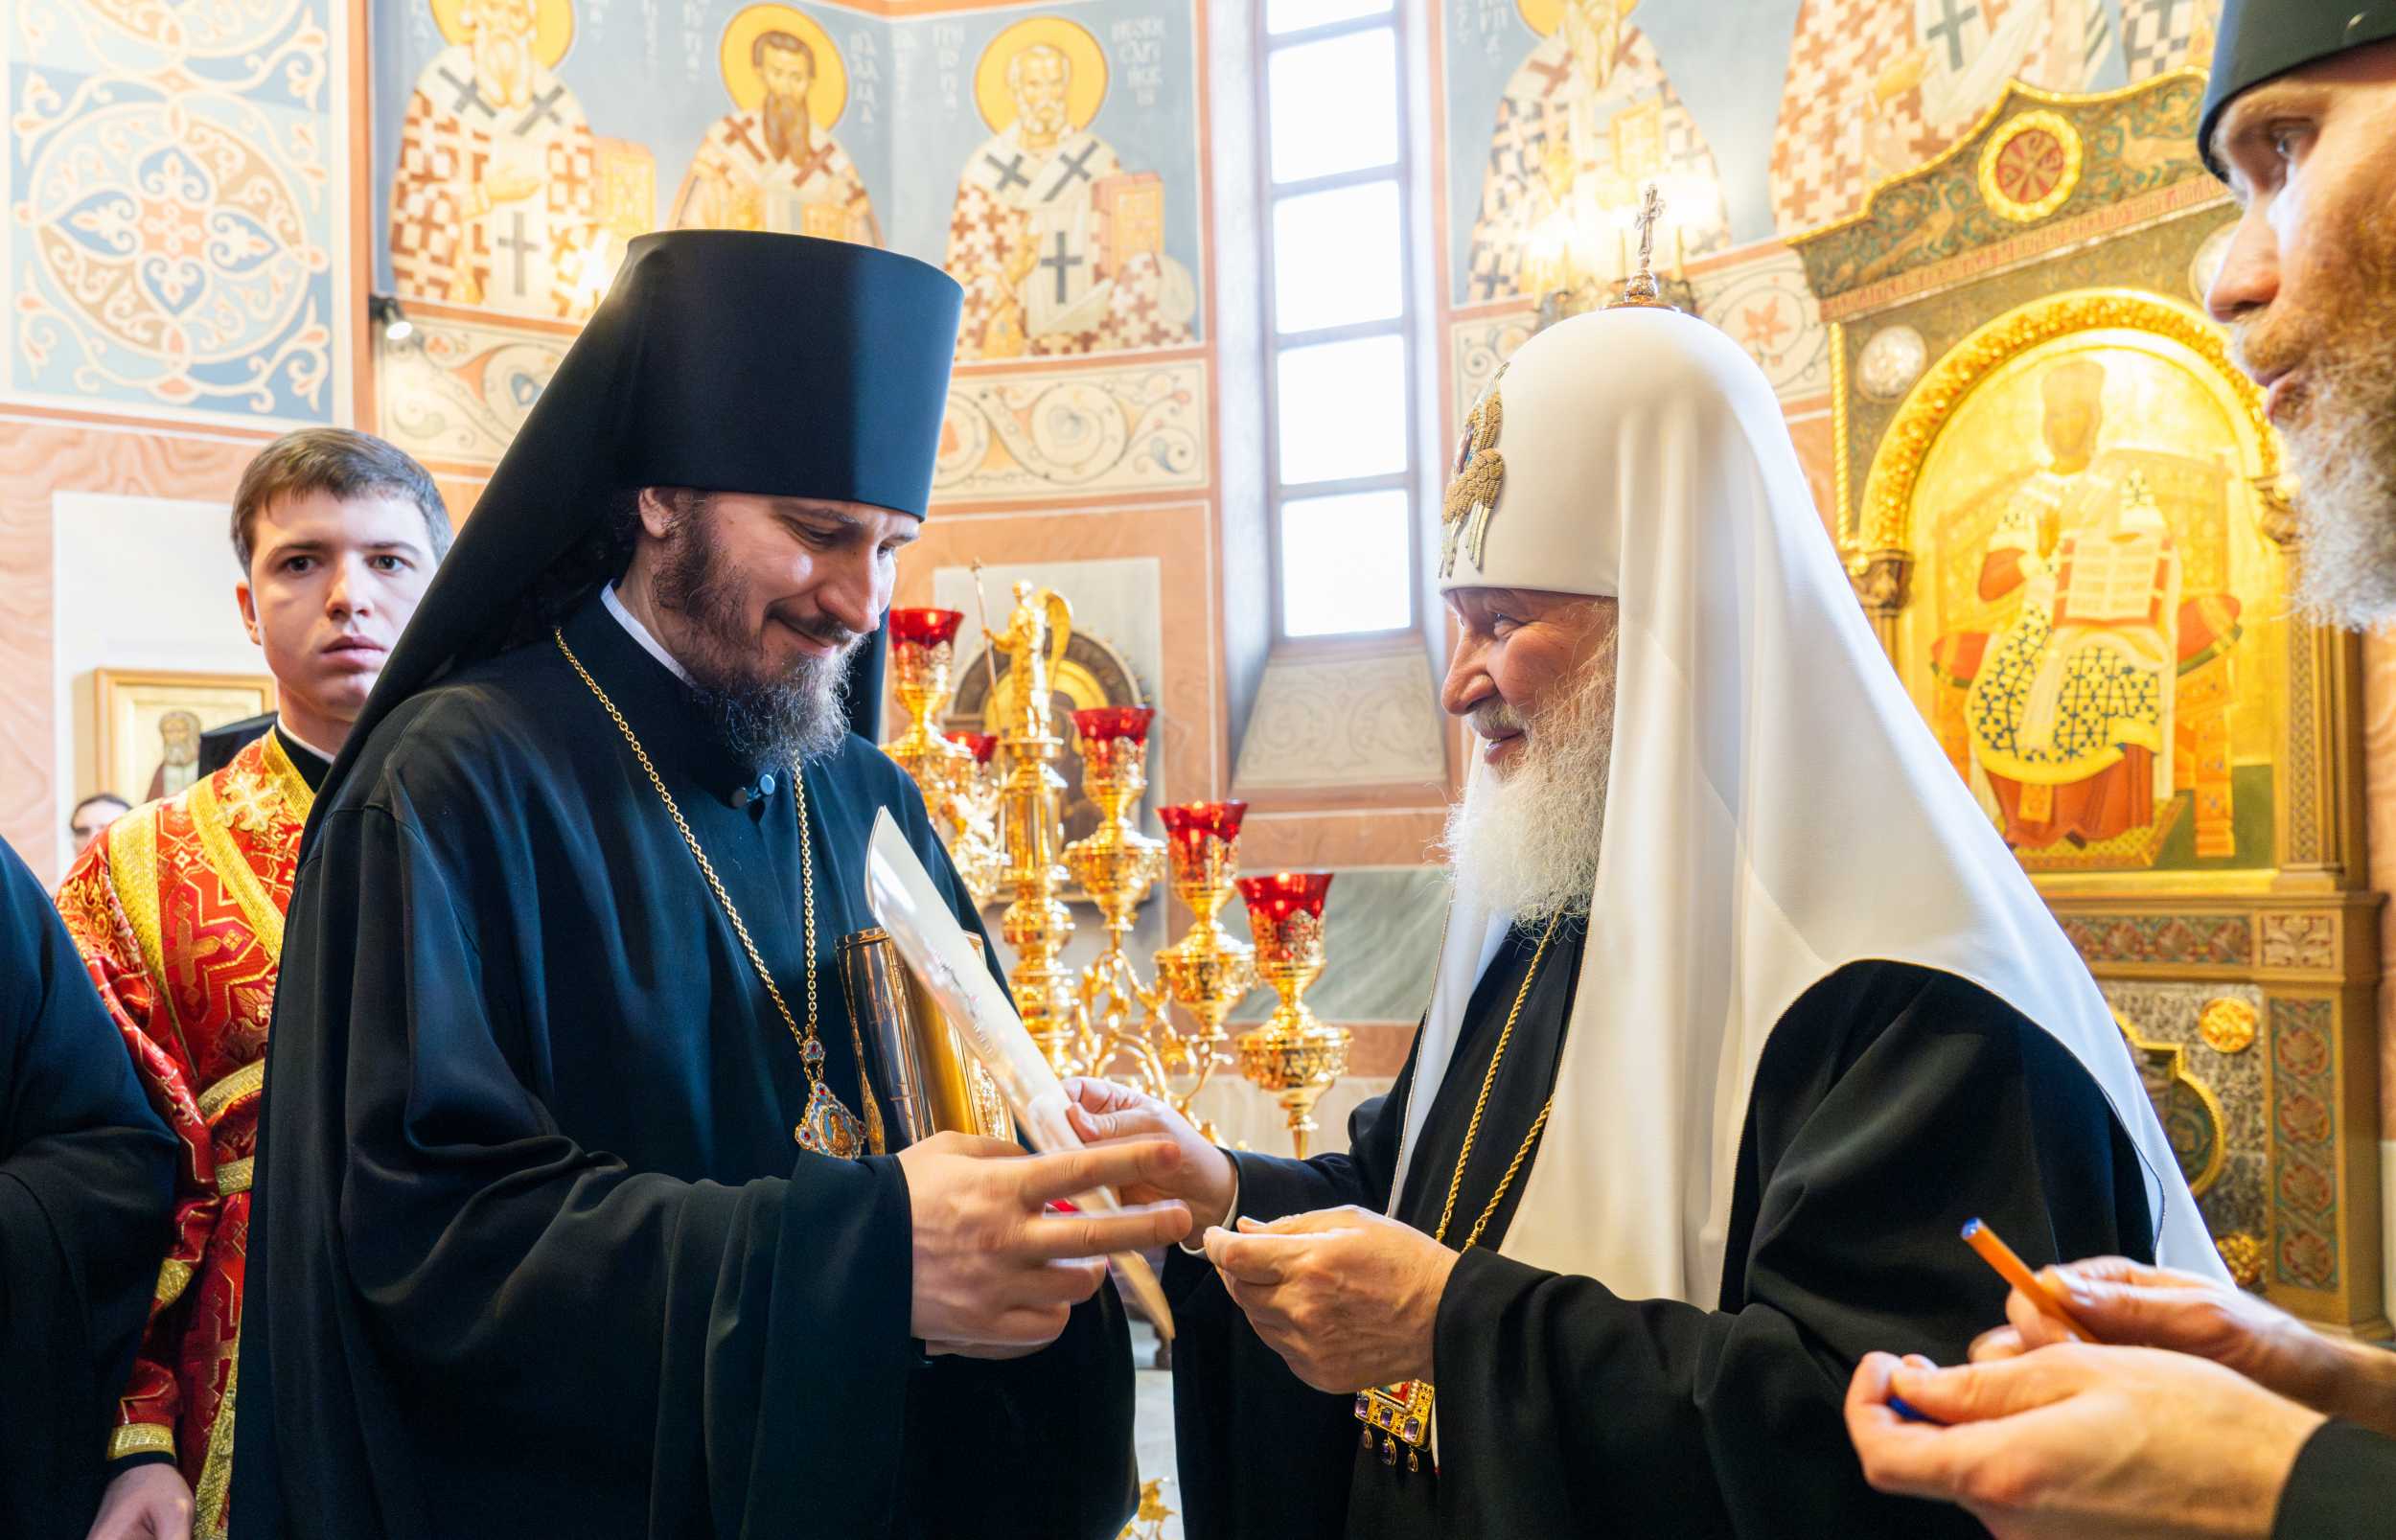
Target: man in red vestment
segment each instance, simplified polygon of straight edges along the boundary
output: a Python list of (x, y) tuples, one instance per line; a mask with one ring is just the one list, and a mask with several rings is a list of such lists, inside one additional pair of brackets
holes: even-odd
[(120, 818), (80, 853), (57, 895), (69, 930), (132, 1057), (146, 1092), (179, 1142), (173, 1232), (110, 1442), (111, 1479), (90, 1540), (180, 1540), (225, 1535), (252, 1160), (285, 913), (310, 802), (451, 538), (447, 511), (428, 474), (403, 452), (362, 433), (323, 427), (291, 433), (270, 445), (246, 469), (233, 506), (232, 547), (243, 572), (235, 599), (278, 684), (277, 723), (219, 770)]

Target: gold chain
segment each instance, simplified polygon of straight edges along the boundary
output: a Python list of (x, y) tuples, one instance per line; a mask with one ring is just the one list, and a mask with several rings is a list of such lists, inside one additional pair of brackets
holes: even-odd
[(790, 773), (797, 798), (797, 815), (801, 840), (804, 937), (807, 958), (807, 1023), (802, 1031), (762, 958), (730, 896), (628, 721), (567, 645), (560, 629), (552, 628), (557, 647), (614, 722), (659, 797), (735, 931), (754, 970), (801, 1050), (802, 1067), (812, 1092), (820, 1085), (817, 983), (814, 962), (817, 937), (815, 899), (812, 879), (812, 847), (807, 798), (803, 778), (795, 770)]
[[(1561, 921), (1559, 916), (1552, 917), (1540, 940), (1503, 1027), (1480, 1090), (1447, 1192), (1441, 1218), (1434, 1238), (1442, 1244), (1451, 1223), (1461, 1188), (1490, 1095), (1513, 1030), (1535, 979), (1545, 953)], [(1470, 1250), (1489, 1223), (1543, 1129), (1553, 1106), (1552, 1094), (1534, 1120), (1497, 1186), (1459, 1251)]]

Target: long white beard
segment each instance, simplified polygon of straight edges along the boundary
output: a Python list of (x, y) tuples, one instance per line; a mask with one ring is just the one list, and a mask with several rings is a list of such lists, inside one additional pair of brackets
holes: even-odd
[(1555, 916), (1585, 916), (1593, 897), (1601, 854), (1613, 738), (1616, 646), (1611, 637), (1555, 705), (1531, 721), (1518, 763), (1503, 777), (1486, 771), (1475, 778), (1450, 813), (1443, 839), (1459, 899), (1534, 927)]
[(2386, 414), (2396, 400), (2396, 337), (2351, 335), (2341, 356), (2324, 360), (2308, 385), (2313, 397), (2283, 440), (2299, 481), (2297, 503), (2302, 540), (2295, 600), (2309, 615), (2337, 625), (2369, 629), (2396, 621), (2396, 436)]

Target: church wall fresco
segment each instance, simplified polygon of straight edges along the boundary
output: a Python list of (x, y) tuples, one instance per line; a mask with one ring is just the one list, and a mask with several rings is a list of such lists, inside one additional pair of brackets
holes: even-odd
[(654, 0), (413, 0), (376, 12), (378, 280), (400, 298), (568, 322), (588, 314), (634, 236), (665, 227), (773, 229), (886, 245), (947, 266), (969, 289), (964, 358), (1024, 358), (1184, 345), (1200, 337), (1202, 193), (1195, 6), (1187, 0), (1099, 0), (887, 15), (878, 7)]
[(0, 32), (10, 137), (5, 183), (10, 233), (0, 246), (5, 395), (16, 401), (199, 421), (293, 424), (345, 421), (351, 405), (349, 235), (350, 8), (336, 0), (234, 0), (201, 9), (111, 0), (15, 0)]
[(1787, 402), (1809, 402), (1830, 386), (1828, 333), (1800, 267), (1780, 241), (1855, 213), (1869, 189), (1946, 149), (1994, 103), (2011, 78), (2072, 92), (2108, 89), (2208, 58), (2220, 0), (1438, 0), (1434, 35), (1443, 303), (1451, 312), (1447, 402), (1455, 423), (1505, 351), (1530, 330), (1528, 311), (1542, 291), (1571, 278), (1619, 276), (1636, 241), (1630, 227), (1641, 183), (1657, 181), (1668, 203), (1657, 240), (1658, 265), (1685, 268), (1704, 315), (1748, 348)]

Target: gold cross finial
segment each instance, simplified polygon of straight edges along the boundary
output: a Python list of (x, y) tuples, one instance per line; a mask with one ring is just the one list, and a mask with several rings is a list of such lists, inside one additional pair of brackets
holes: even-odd
[(1641, 275), (1650, 273), (1655, 230), (1662, 218), (1664, 205), (1659, 186), (1651, 180), (1646, 185), (1636, 221), (1640, 236), (1638, 249), (1638, 268)]
[(1607, 303), (1606, 309), (1628, 307), (1676, 309), (1662, 298), (1660, 288), (1651, 267), (1655, 230), (1663, 216), (1664, 202), (1657, 183), (1650, 182), (1646, 185), (1635, 221), (1639, 231), (1637, 270), (1624, 279), (1620, 295)]

